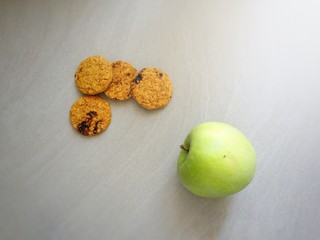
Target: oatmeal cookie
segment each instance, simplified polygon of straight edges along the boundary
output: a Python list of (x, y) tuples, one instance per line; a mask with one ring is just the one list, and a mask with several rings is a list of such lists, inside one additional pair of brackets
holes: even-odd
[(166, 106), (169, 102), (172, 96), (173, 87), (171, 80), (168, 75), (161, 70), (156, 68), (146, 68), (141, 70), (131, 84), (132, 90), (132, 96), (138, 103), (140, 105), (146, 109), (151, 110), (162, 108)]
[(75, 74), (75, 81), (76, 85), (82, 93), (89, 95), (95, 95), (99, 93), (104, 92), (108, 87), (112, 80), (112, 64), (108, 60), (101, 56), (92, 56), (83, 60), (78, 67)]
[(109, 86), (105, 92), (105, 95), (114, 100), (118, 100), (121, 101), (129, 99), (131, 96), (131, 83), (132, 81), (136, 76), (138, 72), (137, 71), (132, 65), (126, 62), (122, 61), (117, 61), (112, 64), (113, 74), (112, 81)]
[(107, 101), (97, 96), (85, 96), (79, 98), (72, 106), (70, 112), (70, 119), (72, 126), (82, 134), (85, 135), (95, 135), (100, 133), (108, 127), (111, 122), (111, 109)]

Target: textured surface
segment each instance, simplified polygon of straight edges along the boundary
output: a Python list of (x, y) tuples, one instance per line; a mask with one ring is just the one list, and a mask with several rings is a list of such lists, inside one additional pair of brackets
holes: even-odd
[[(269, 0), (251, 0), (155, 1), (139, 0), (77, 1), (3, 0), (0, 9), (0, 235), (0, 240), (93, 239), (220, 239), (268, 240), (272, 239), (317, 240), (320, 235), (320, 147), (320, 99), (319, 88), (320, 70), (320, 0)], [(99, 53), (112, 61), (120, 59), (134, 64), (136, 68), (157, 67), (167, 72), (173, 82), (175, 89), (171, 103), (163, 109), (150, 112), (137, 105), (133, 99), (123, 102), (110, 101), (113, 113), (112, 123), (105, 134), (89, 138), (75, 132), (69, 121), (69, 108), (81, 94), (75, 86), (73, 77), (80, 60)], [(208, 120), (228, 122), (240, 129), (251, 141), (257, 150), (257, 173), (252, 183), (243, 191), (229, 198), (217, 200), (201, 199), (187, 192), (178, 181), (176, 166), (180, 146), (193, 126)]]

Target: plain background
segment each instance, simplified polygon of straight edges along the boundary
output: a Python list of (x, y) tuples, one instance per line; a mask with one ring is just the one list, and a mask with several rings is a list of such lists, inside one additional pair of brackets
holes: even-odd
[[(91, 239), (243, 239), (249, 240), (292, 239), (317, 240), (320, 234), (320, 110), (320, 1), (304, 0), (261, 0), (151, 1), (145, 0), (129, 1), (78, 1), (4, 0), (0, 6), (0, 240)], [(74, 85), (73, 75), (81, 60), (93, 54), (101, 54), (111, 61), (126, 60), (139, 69), (146, 67), (158, 67), (168, 73), (174, 83), (174, 96), (166, 108), (152, 112), (144, 110), (133, 101), (119, 102), (110, 101), (114, 118), (106, 132), (91, 138), (80, 136), (69, 124), (69, 110), (74, 101), (81, 95)], [(204, 121), (222, 121), (234, 125), (247, 135), (257, 150), (257, 171), (253, 182), (243, 191), (231, 197), (215, 200), (196, 197), (182, 187), (176, 174), (176, 164), (180, 145), (191, 128)]]

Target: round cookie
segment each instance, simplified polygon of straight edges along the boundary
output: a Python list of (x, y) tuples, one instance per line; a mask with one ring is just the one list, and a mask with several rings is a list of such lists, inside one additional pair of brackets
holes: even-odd
[(79, 98), (72, 106), (70, 112), (70, 119), (72, 126), (82, 134), (85, 135), (95, 135), (100, 133), (108, 127), (111, 122), (111, 110), (108, 102), (105, 100), (97, 96), (85, 96)]
[(114, 100), (118, 100), (121, 101), (129, 99), (131, 96), (131, 83), (132, 81), (136, 76), (138, 72), (132, 65), (126, 62), (122, 61), (117, 61), (112, 64), (112, 65), (113, 74), (112, 81), (109, 86), (105, 92), (105, 95)]
[(170, 79), (168, 75), (161, 70), (156, 68), (145, 68), (140, 71), (136, 77), (132, 82), (132, 95), (135, 100), (143, 107), (148, 110), (152, 110), (165, 107), (169, 102), (172, 96), (173, 87)]
[(104, 92), (112, 81), (112, 65), (108, 60), (101, 56), (92, 56), (83, 60), (78, 67), (75, 74), (75, 81), (77, 86), (82, 93), (89, 95), (95, 95), (99, 93)]

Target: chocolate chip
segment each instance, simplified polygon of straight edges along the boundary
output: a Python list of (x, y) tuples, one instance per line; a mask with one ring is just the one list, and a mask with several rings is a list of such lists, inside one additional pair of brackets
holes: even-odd
[(78, 129), (80, 133), (82, 133), (84, 135), (88, 135), (89, 125), (87, 125), (88, 122), (86, 121), (81, 122), (78, 126)]
[(133, 81), (133, 82), (137, 84), (141, 81), (143, 77), (141, 73), (139, 73)]
[[(89, 116), (86, 120), (81, 122), (78, 126), (78, 128), (79, 132), (83, 134), (84, 135), (88, 135), (89, 128), (93, 119), (94, 116), (97, 116), (97, 112), (93, 111), (91, 111), (86, 114), (88, 116)], [(97, 123), (95, 128), (96, 130), (97, 125)], [(97, 131), (93, 132), (96, 133), (96, 132)]]
[(91, 111), (86, 114), (91, 118), (95, 116), (97, 116), (97, 112), (93, 111)]
[(94, 128), (93, 133), (96, 134), (98, 129), (98, 125), (101, 121), (102, 120), (98, 121), (95, 123), (95, 127)]

